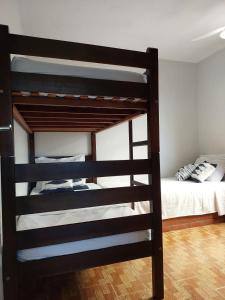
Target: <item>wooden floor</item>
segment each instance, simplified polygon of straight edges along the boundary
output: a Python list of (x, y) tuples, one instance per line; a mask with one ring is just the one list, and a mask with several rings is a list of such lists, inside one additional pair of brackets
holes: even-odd
[[(225, 299), (225, 223), (212, 225), (164, 233), (164, 257), (165, 279), (165, 299), (174, 299), (178, 300), (193, 299), (197, 300), (204, 299)], [(35, 299), (42, 300), (75, 300), (84, 299), (93, 300), (133, 299), (131, 300), (146, 299), (150, 299), (151, 295), (151, 263), (149, 258), (91, 269), (65, 276), (60, 276), (39, 282), (38, 287), (38, 294)]]

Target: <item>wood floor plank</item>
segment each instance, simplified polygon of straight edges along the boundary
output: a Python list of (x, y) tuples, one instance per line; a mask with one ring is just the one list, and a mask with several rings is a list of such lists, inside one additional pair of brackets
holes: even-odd
[[(220, 300), (225, 299), (225, 223), (210, 225), (168, 232), (164, 233), (165, 296), (165, 300), (179, 300), (183, 299), (192, 300)], [(38, 287), (39, 298), (34, 296), (32, 300), (87, 300), (129, 300), (150, 299), (152, 291), (151, 282), (151, 258), (146, 258), (84, 270), (75, 273), (44, 279), (45, 284), (39, 282)]]

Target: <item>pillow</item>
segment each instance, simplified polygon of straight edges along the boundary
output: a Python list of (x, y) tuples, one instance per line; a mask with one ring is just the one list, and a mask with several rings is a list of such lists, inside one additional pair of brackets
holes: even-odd
[(203, 182), (213, 174), (216, 169), (216, 166), (218, 165), (214, 165), (207, 162), (203, 162), (197, 166), (193, 172), (190, 177), (193, 181), (200, 182), (202, 183)]
[(42, 193), (57, 192), (67, 191), (69, 190), (73, 191), (73, 187), (72, 180), (66, 180), (62, 179), (64, 180), (60, 180), (44, 181), (42, 183), (42, 187), (40, 192)]
[(194, 170), (195, 170), (198, 165), (196, 164), (190, 164), (186, 165), (178, 170), (179, 171), (175, 174), (175, 178), (176, 177), (178, 181), (183, 181), (189, 178)]
[(73, 186), (73, 190), (75, 191), (84, 190), (88, 190), (89, 189), (88, 185), (82, 184), (83, 185), (79, 185)]
[(68, 162), (80, 162), (85, 161), (85, 155), (83, 154), (78, 155), (69, 157), (55, 158), (44, 157), (43, 155), (43, 157), (39, 157), (35, 159), (35, 162), (38, 163), (51, 163)]
[[(79, 155), (68, 157), (56, 158), (44, 157), (46, 156), (39, 157), (35, 159), (35, 163), (54, 163), (71, 162), (80, 162), (85, 161), (85, 155), (83, 154), (79, 154)], [(36, 188), (39, 190), (43, 190), (44, 188), (44, 182), (41, 181), (36, 183)], [(84, 184), (86, 183), (86, 179), (78, 179), (78, 183), (77, 184), (79, 185)], [(77, 180), (77, 179), (74, 179), (75, 183)], [(72, 186), (73, 188), (73, 183)]]
[(217, 165), (216, 169), (215, 170), (207, 179), (207, 181), (214, 182), (219, 182), (223, 179), (224, 175), (225, 174), (224, 169), (221, 165)]
[(211, 154), (209, 155), (202, 155), (199, 157), (197, 159), (195, 163), (199, 164), (204, 162), (206, 161), (212, 164), (216, 164), (221, 166), (222, 167), (223, 167), (225, 173), (225, 154)]

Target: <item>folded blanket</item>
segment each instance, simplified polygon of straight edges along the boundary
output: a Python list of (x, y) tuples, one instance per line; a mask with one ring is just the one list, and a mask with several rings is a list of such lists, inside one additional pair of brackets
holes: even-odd
[(45, 189), (40, 192), (42, 194), (51, 194), (65, 192), (70, 192), (83, 190), (87, 190), (89, 189), (88, 185), (85, 185), (81, 184), (83, 185), (78, 185), (71, 187), (66, 187), (51, 189)]
[(84, 190), (88, 190), (89, 189), (88, 185), (87, 185), (81, 184), (83, 185), (77, 185), (73, 186), (73, 190), (75, 191)]

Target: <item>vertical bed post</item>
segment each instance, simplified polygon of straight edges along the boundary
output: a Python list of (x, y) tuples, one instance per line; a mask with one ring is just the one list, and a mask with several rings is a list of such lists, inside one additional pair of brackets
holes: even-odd
[[(28, 150), (29, 162), (30, 164), (34, 164), (35, 162), (35, 146), (34, 133), (30, 133), (29, 135), (28, 133)], [(31, 184), (29, 181), (28, 186), (28, 194), (30, 193), (33, 188), (34, 188), (36, 184), (35, 182), (31, 182)]]
[(0, 95), (0, 144), (1, 166), (2, 203), (2, 236), (3, 246), (2, 257), (3, 279), (3, 284), (4, 300), (18, 300), (18, 283), (17, 272), (16, 249), (16, 221), (15, 217), (16, 213), (15, 200), (15, 181), (14, 168), (15, 164), (14, 149), (13, 113), (11, 94), (10, 75), (10, 62), (9, 39), (9, 34), (8, 27), (0, 24), (0, 86), (1, 90)]
[[(94, 161), (96, 161), (97, 156), (96, 155), (96, 133), (92, 132), (91, 135), (91, 143), (92, 159)], [(92, 182), (97, 184), (97, 179), (98, 178), (94, 177), (92, 178)]]
[[(132, 160), (133, 160), (133, 124), (131, 119), (128, 124), (129, 126), (129, 159)], [(133, 186), (134, 185), (133, 180), (134, 182), (134, 175), (130, 175), (130, 186)], [(135, 203), (133, 201), (131, 204), (132, 209), (136, 208), (135, 207)]]
[(28, 134), (28, 151), (29, 159), (29, 163), (35, 163), (35, 146), (34, 137), (34, 133), (30, 133), (32, 134)]
[(147, 79), (149, 90), (148, 102), (147, 121), (148, 150), (148, 159), (151, 159), (152, 171), (152, 179), (149, 175), (149, 185), (152, 180), (152, 188), (153, 210), (153, 229), (152, 234), (153, 244), (152, 267), (153, 295), (153, 299), (164, 299), (164, 287), (163, 264), (163, 255), (162, 232), (161, 202), (160, 172), (160, 160), (159, 153), (160, 155), (159, 138), (159, 108), (158, 73), (158, 49), (151, 48), (146, 50), (150, 55), (149, 68), (145, 71), (147, 71)]

